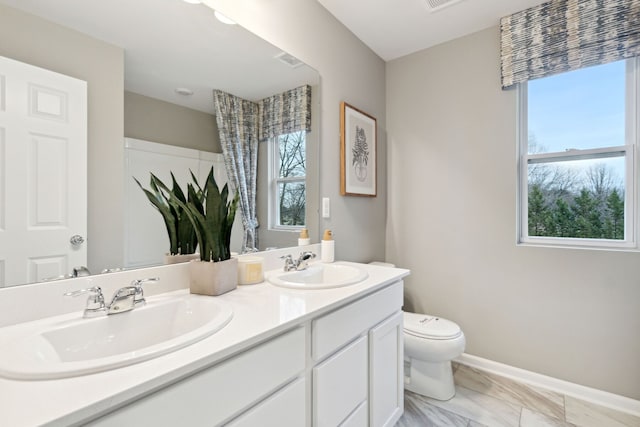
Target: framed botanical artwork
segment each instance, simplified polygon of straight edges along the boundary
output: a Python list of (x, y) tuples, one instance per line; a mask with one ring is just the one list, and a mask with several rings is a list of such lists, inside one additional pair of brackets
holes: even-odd
[(340, 106), (341, 148), (341, 195), (377, 197), (377, 122), (375, 118), (342, 101)]

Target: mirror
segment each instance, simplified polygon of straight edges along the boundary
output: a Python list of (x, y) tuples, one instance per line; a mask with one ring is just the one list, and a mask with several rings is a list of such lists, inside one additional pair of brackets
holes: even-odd
[[(0, 38), (16, 40), (9, 45), (0, 46), (0, 55), (88, 81), (88, 198), (87, 265), (93, 273), (124, 266), (125, 239), (124, 210), (124, 136), (206, 152), (221, 152), (213, 113), (212, 90), (217, 89), (254, 101), (306, 84), (313, 87), (312, 131), (307, 139), (307, 224), (313, 237), (318, 236), (317, 195), (318, 163), (319, 73), (239, 26), (222, 24), (207, 6), (189, 4), (180, 0), (44, 0), (0, 0)], [(267, 191), (267, 184), (258, 180), (258, 200), (260, 248), (295, 245), (297, 233), (267, 232), (263, 192)], [(148, 204), (149, 217), (160, 215)], [(69, 274), (75, 265), (66, 265)], [(149, 177), (140, 179), (146, 184)], [(18, 283), (3, 283), (8, 286)]]

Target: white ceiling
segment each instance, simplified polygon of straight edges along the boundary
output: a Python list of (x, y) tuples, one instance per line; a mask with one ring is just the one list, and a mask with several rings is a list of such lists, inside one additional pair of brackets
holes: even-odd
[[(543, 3), (549, 0), (454, 0), (447, 2), (446, 6), (435, 9), (430, 8), (427, 0), (318, 0), (323, 6), (386, 62), (417, 51), (499, 24), (500, 17)], [(444, 0), (431, 0), (436, 4), (444, 4)]]
[[(209, 113), (213, 113), (212, 89), (219, 89), (250, 100), (257, 100), (305, 84), (318, 84), (319, 74), (308, 66), (293, 68), (275, 59), (282, 51), (239, 26), (223, 24), (216, 19), (212, 10), (206, 6), (189, 4), (179, 0), (0, 0), (2, 4), (28, 12), (123, 48), (125, 53), (125, 89), (130, 91)], [(194, 95), (186, 97), (176, 94), (175, 89), (183, 86), (194, 91)]]
[[(304, 84), (318, 84), (318, 72), (305, 65), (295, 69), (274, 59), (280, 50), (239, 26), (222, 24), (214, 18), (212, 10), (204, 5), (194, 5), (178, 0), (0, 0), (2, 4), (29, 12), (120, 47), (125, 50), (125, 90), (211, 113), (213, 109), (211, 94), (212, 89), (220, 89), (247, 99), (256, 100)], [(453, 0), (452, 4), (432, 13), (425, 0), (317, 0), (384, 60), (390, 60), (498, 24), (500, 17), (543, 2), (543, 0)], [(175, 89), (180, 87), (192, 89), (195, 93), (188, 97), (176, 94)]]

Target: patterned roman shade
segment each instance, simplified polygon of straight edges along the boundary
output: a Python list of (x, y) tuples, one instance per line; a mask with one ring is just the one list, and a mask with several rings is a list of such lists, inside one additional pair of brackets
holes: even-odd
[(281, 135), (304, 130), (308, 132), (311, 130), (311, 88), (308, 84), (258, 101), (259, 113), (259, 125), (258, 138), (261, 141)]
[(640, 55), (640, 0), (552, 0), (501, 19), (501, 54), (502, 88), (508, 88), (518, 83), (558, 73), (629, 58)]

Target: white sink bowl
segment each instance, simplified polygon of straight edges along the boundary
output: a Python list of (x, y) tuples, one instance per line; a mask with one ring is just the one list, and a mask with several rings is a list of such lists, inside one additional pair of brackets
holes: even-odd
[(153, 358), (184, 347), (210, 336), (228, 324), (233, 315), (231, 308), (213, 298), (180, 293), (169, 297), (151, 298), (146, 305), (128, 312), (88, 319), (81, 318), (78, 313), (54, 317), (24, 324), (0, 328), (0, 375), (10, 378), (28, 380), (61, 378), (93, 373), (117, 368)]
[(316, 263), (310, 265), (307, 269), (299, 271), (283, 272), (284, 271), (267, 273), (267, 281), (276, 286), (298, 289), (326, 289), (342, 287), (356, 284), (366, 279), (368, 275), (367, 271), (359, 267), (340, 263), (322, 264), (324, 263)]

